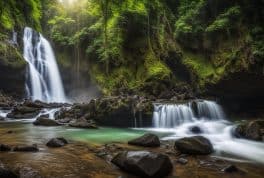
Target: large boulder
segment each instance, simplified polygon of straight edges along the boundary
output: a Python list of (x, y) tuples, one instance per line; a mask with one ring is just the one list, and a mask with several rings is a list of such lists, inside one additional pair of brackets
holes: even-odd
[(65, 145), (68, 144), (68, 141), (62, 137), (60, 138), (53, 138), (48, 141), (46, 145), (49, 147), (54, 147), (52, 148), (61, 147)]
[(153, 134), (146, 134), (138, 138), (132, 140), (128, 142), (128, 144), (140, 146), (149, 147), (156, 147), (160, 146), (160, 141), (158, 137), (159, 136), (157, 136)]
[(239, 138), (243, 138), (257, 141), (261, 141), (263, 140), (264, 132), (264, 120), (253, 120), (255, 121), (250, 121), (239, 124), (234, 130), (234, 135)]
[(213, 147), (210, 141), (204, 137), (200, 136), (195, 136), (193, 137), (187, 137), (180, 139), (176, 141), (175, 142), (175, 149), (179, 150), (181, 153), (186, 154), (202, 155), (206, 155), (212, 153), (213, 151)]
[(87, 120), (83, 118), (79, 119), (78, 119), (70, 122), (69, 125), (70, 127), (83, 128), (92, 129), (96, 129), (98, 128), (95, 123), (95, 122), (91, 120)]
[[(143, 125), (150, 125), (152, 120), (153, 109), (154, 109), (151, 101), (147, 99), (136, 96), (125, 96), (127, 97), (119, 96), (114, 97), (107, 97), (91, 100), (90, 103), (79, 104), (75, 104), (69, 109), (65, 108), (55, 114), (55, 119), (60, 121), (60, 120), (68, 122), (69, 118), (72, 120), (76, 120), (82, 118), (89, 120), (93, 120), (97, 123), (101, 125), (109, 126), (128, 127), (134, 127), (134, 121), (135, 117), (137, 118), (141, 118)], [(66, 120), (62, 120), (66, 118)]]
[(147, 151), (125, 151), (119, 153), (113, 158), (111, 162), (123, 170), (135, 175), (142, 177), (154, 177), (159, 178), (167, 176), (171, 171), (173, 166), (168, 156), (166, 155), (161, 154)]
[(24, 146), (25, 145), (21, 146), (17, 146), (13, 148), (13, 151), (18, 152), (35, 152), (39, 151), (39, 150), (36, 144), (31, 145), (27, 146), (28, 145)]
[(33, 118), (37, 116), (40, 112), (40, 108), (37, 108), (25, 106), (19, 106), (15, 107), (10, 113), (7, 114), (8, 119), (9, 118), (22, 119)]
[(58, 122), (52, 119), (51, 119), (44, 117), (38, 117), (33, 123), (34, 125), (39, 126), (56, 126), (60, 125)]

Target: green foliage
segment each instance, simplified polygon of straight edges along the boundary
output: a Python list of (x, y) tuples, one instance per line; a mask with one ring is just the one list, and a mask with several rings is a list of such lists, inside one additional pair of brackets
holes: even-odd
[(167, 79), (165, 78), (169, 79), (171, 74), (171, 72), (170, 70), (163, 62), (156, 58), (155, 54), (152, 54), (154, 53), (150, 51), (146, 54), (145, 61), (145, 66), (147, 70), (148, 78), (159, 79), (157, 80)]
[(261, 62), (263, 62), (264, 56), (264, 31), (263, 27), (257, 26), (256, 27), (252, 29), (250, 33), (252, 38), (252, 42), (251, 42), (252, 44), (253, 52), (252, 52), (254, 57), (256, 61)]
[(214, 22), (207, 27), (205, 31), (208, 32), (217, 32), (226, 30), (227, 31), (237, 26), (235, 25), (238, 24), (239, 18), (241, 14), (241, 11), (239, 6), (235, 6), (228, 9), (222, 14), (221, 14), (216, 18)]
[(198, 14), (199, 16), (200, 10), (204, 5), (205, 1), (203, 0), (192, 0), (190, 1), (186, 0), (181, 0), (180, 2), (180, 6), (178, 7), (179, 15), (178, 14), (179, 17), (175, 24), (175, 33), (176, 37), (180, 37), (182, 35), (194, 33), (192, 34), (198, 34), (202, 32), (203, 32), (203, 28), (199, 19), (197, 19)]
[(16, 68), (18, 68), (16, 69), (25, 67), (26, 63), (21, 54), (18, 50), (18, 49), (11, 45), (3, 42), (0, 42), (0, 64), (9, 67)]
[(13, 0), (9, 0), (7, 1), (1, 1), (0, 6), (0, 26), (2, 26), (4, 30), (9, 30), (15, 28), (13, 27), (17, 27), (21, 28), (27, 25), (27, 26), (31, 26), (37, 30), (41, 30), (41, 28), (40, 21), (42, 12), (41, 11), (41, 1), (39, 0), (25, 0), (17, 1)]

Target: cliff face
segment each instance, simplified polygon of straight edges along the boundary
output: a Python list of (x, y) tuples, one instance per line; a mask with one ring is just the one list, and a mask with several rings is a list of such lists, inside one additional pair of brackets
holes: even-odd
[[(23, 57), (23, 40), (22, 42), (23, 34), (23, 28), (26, 26), (30, 26), (34, 28), (39, 31), (41, 31), (40, 21), (41, 15), (41, 1), (37, 0), (23, 0), (19, 1), (11, 0), (6, 1), (0, 1), (0, 91), (19, 97), (19, 98), (24, 97), (25, 93), (24, 89), (25, 87), (25, 81), (26, 63)], [(17, 44), (12, 39), (12, 31), (17, 32)]]
[(0, 90), (6, 93), (8, 93), (15, 96), (20, 97), (24, 96), (25, 81), (26, 63), (22, 55), (16, 47), (8, 42), (1, 41), (0, 44)]

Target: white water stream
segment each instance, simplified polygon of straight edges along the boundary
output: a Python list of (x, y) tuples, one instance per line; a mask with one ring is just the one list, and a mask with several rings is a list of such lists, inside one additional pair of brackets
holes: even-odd
[[(153, 128), (146, 129), (159, 132), (170, 133), (170, 135), (162, 139), (165, 140), (174, 140), (185, 137), (189, 137), (197, 135), (201, 135), (209, 139), (213, 145), (216, 152), (214, 153), (217, 155), (232, 155), (249, 160), (258, 162), (264, 164), (264, 142), (257, 142), (244, 139), (240, 139), (233, 137), (232, 130), (235, 126), (235, 124), (227, 120), (225, 115), (220, 105), (215, 102), (211, 101), (204, 101), (200, 100), (195, 102), (195, 106), (192, 102), (185, 104), (154, 104), (155, 109), (153, 119)], [(200, 133), (194, 133), (192, 130), (193, 127), (199, 128)]]

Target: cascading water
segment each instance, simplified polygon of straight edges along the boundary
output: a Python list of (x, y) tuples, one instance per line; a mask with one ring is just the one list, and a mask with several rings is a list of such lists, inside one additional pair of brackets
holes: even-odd
[(154, 104), (153, 125), (157, 128), (170, 128), (178, 126), (185, 123), (188, 123), (201, 120), (220, 120), (225, 118), (224, 113), (220, 105), (212, 101), (205, 101), (199, 100), (201, 101), (196, 101), (185, 104)]
[(40, 100), (46, 102), (66, 102), (66, 99), (60, 75), (55, 57), (51, 46), (47, 40), (39, 33), (28, 27), (24, 28), (24, 35), (23, 39), (24, 43), (24, 58), (28, 63), (29, 66), (26, 75), (26, 89), (28, 97), (33, 100)]
[[(232, 134), (232, 130), (235, 125), (227, 120), (221, 106), (216, 103), (217, 102), (202, 100), (198, 100), (183, 104), (164, 104), (158, 103), (154, 104), (153, 123), (154, 128), (148, 129), (152, 131), (163, 132), (167, 133), (170, 135), (162, 139), (176, 139), (198, 135), (201, 135), (209, 139), (213, 145), (215, 150), (216, 150), (215, 155), (218, 156), (225, 157), (226, 160), (231, 158), (228, 156), (227, 158), (223, 155), (232, 155), (247, 159), (256, 161), (264, 164), (264, 143), (251, 141), (243, 139), (234, 138)], [(197, 130), (193, 130), (194, 127)]]

